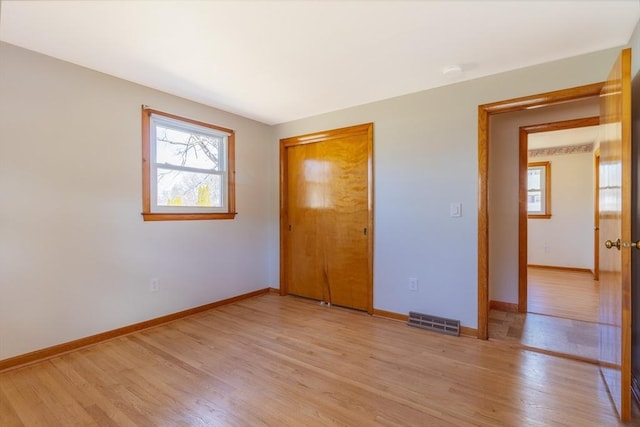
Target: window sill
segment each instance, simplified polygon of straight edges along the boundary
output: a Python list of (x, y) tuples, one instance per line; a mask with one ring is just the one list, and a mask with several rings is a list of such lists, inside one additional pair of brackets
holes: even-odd
[(144, 221), (171, 221), (194, 220), (223, 220), (234, 219), (237, 213), (166, 213), (155, 213), (143, 212), (142, 214)]
[(551, 214), (529, 214), (528, 217), (528, 219), (549, 219), (551, 218)]

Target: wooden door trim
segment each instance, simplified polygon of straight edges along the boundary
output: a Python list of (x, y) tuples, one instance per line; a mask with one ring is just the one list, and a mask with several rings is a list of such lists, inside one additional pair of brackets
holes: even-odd
[(488, 234), (489, 230), (488, 211), (488, 174), (489, 170), (488, 153), (489, 131), (489, 117), (493, 115), (587, 98), (599, 95), (604, 83), (600, 82), (588, 85), (566, 89), (486, 104), (478, 105), (478, 293), (478, 339), (488, 339), (488, 323), (489, 301), (488, 287), (489, 259), (489, 241)]
[(599, 125), (601, 119), (597, 116), (590, 117), (546, 123), (519, 127), (519, 229), (518, 258), (519, 262), (518, 269), (518, 312), (523, 313), (527, 312), (528, 287), (527, 282), (528, 252), (528, 233), (527, 196), (528, 142), (529, 134), (586, 127)]
[(327, 141), (328, 140), (335, 139), (372, 132), (373, 123), (367, 123), (365, 124), (357, 125), (325, 131), (318, 132), (280, 139), (281, 146), (287, 147), (295, 145), (310, 143)]
[(373, 315), (373, 266), (374, 244), (374, 205), (373, 201), (374, 193), (373, 140), (373, 122), (363, 124), (280, 139), (280, 295), (288, 295), (288, 285), (286, 277), (286, 267), (287, 249), (285, 236), (288, 222), (288, 196), (287, 192), (288, 182), (287, 148), (298, 145), (320, 142), (357, 135), (367, 134), (367, 169), (368, 199), (367, 208), (368, 212), (367, 225), (368, 290), (369, 294), (367, 312)]
[[(622, 76), (620, 85), (626, 85), (620, 89), (622, 94), (621, 100), (622, 156), (622, 208), (621, 241), (626, 242), (631, 242), (632, 186), (631, 129), (632, 125), (631, 108), (631, 79), (623, 76), (631, 76), (631, 49), (627, 48), (622, 51), (620, 55)], [(622, 277), (621, 296), (622, 300), (621, 357), (621, 387), (622, 391), (621, 404), (621, 421), (627, 421), (631, 420), (631, 370), (632, 338), (631, 279), (631, 249), (621, 251)]]
[(600, 174), (599, 170), (600, 164), (600, 150), (599, 147), (594, 150), (594, 219), (594, 265), (593, 272), (594, 280), (599, 280), (599, 234), (600, 236), (599, 227), (600, 223), (599, 210), (599, 200)]

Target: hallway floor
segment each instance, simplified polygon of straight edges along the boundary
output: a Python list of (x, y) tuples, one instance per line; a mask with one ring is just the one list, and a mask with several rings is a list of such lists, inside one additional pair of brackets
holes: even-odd
[(513, 313), (491, 310), (489, 317), (489, 338), (515, 342), (532, 350), (595, 362), (598, 358), (598, 301), (599, 295), (598, 282), (593, 280), (591, 273), (537, 268), (528, 268), (528, 297), (529, 313)]

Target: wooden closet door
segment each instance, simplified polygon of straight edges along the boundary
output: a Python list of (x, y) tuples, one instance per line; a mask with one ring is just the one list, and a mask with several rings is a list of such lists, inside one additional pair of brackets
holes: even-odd
[(301, 144), (287, 148), (288, 176), (287, 182), (288, 192), (288, 215), (289, 219), (287, 229), (287, 253), (286, 274), (289, 293), (316, 299), (325, 300), (321, 286), (322, 282), (322, 269), (320, 249), (320, 242), (318, 238), (321, 219), (320, 209), (323, 202), (323, 190), (318, 178), (322, 174), (318, 144)]
[(356, 135), (322, 142), (321, 150), (325, 164), (325, 207), (322, 211), (320, 238), (322, 242), (320, 250), (323, 257), (323, 278), (333, 304), (364, 310), (368, 309), (369, 301), (368, 268), (368, 237), (369, 231), (367, 226), (368, 212), (368, 143), (366, 135)]
[(372, 283), (371, 279), (372, 259), (372, 238), (371, 183), (372, 126), (370, 124), (281, 140), (282, 183), (281, 188), (281, 248), (282, 294), (288, 293), (316, 299), (338, 305), (372, 312)]

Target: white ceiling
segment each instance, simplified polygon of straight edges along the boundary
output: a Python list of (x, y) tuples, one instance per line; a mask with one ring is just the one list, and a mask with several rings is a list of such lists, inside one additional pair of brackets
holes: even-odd
[(599, 142), (601, 133), (600, 126), (590, 126), (578, 128), (568, 129), (528, 134), (528, 149), (538, 149), (554, 147), (577, 145)]
[[(543, 1), (507, 0), (495, 1), (380, 1), (311, 1), (189, 1), (28, 1), (0, 0), (0, 40), (267, 123), (274, 124), (492, 74), (626, 44), (640, 16), (639, 0)], [(454, 79), (442, 76), (442, 68), (453, 64), (462, 66), (463, 74)]]

